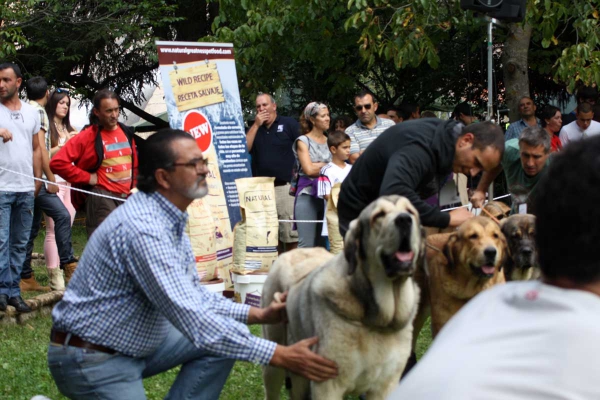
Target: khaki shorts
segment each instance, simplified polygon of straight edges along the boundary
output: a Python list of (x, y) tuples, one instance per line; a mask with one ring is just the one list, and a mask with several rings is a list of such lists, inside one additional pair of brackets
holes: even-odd
[[(292, 220), (294, 213), (294, 203), (295, 197), (289, 195), (290, 184), (275, 187), (275, 192), (276, 206), (278, 215), (278, 219)], [(292, 230), (292, 222), (279, 222), (279, 240), (284, 243), (293, 243), (298, 242), (298, 232)]]

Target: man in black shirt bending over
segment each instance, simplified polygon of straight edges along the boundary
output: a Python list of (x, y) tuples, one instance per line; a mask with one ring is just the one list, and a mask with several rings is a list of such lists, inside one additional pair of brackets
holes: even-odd
[(481, 171), (491, 171), (499, 168), (504, 150), (504, 136), (500, 127), (488, 122), (469, 125), (460, 130), (455, 129), (456, 122), (430, 118), (410, 121), (390, 127), (377, 138), (357, 161), (342, 185), (338, 205), (340, 233), (344, 236), (348, 229), (350, 221), (357, 218), (362, 209), (379, 196), (393, 194), (402, 195), (409, 199), (419, 212), (422, 225), (441, 228), (458, 226), (473, 215), (464, 207), (448, 212), (441, 212), (438, 207), (427, 204), (424, 200), (437, 193), (451, 172), (462, 173), (468, 176), (475, 176)]

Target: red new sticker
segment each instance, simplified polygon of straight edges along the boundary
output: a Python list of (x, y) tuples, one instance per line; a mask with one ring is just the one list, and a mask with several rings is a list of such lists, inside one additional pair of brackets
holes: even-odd
[(183, 129), (194, 137), (198, 146), (203, 153), (207, 151), (212, 142), (212, 129), (208, 120), (203, 114), (194, 110), (189, 112), (188, 112), (184, 118)]

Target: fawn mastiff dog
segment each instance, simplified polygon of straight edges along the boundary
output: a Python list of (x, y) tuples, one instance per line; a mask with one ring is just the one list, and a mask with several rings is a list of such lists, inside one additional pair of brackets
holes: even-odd
[(432, 332), (434, 337), (451, 317), (465, 304), (478, 293), (496, 284), (505, 283), (505, 277), (501, 269), (507, 255), (507, 247), (505, 238), (497, 223), (486, 217), (474, 217), (461, 225), (456, 232), (433, 235), (428, 237), (427, 260), (426, 269), (419, 269), (415, 274), (415, 278), (421, 289), (421, 297), (418, 315), (415, 321), (415, 343), (419, 332), (428, 315), (431, 315)]
[(501, 222), (501, 229), (505, 236), (508, 244), (508, 255), (507, 260), (504, 266), (504, 273), (507, 281), (529, 280), (538, 279), (540, 276), (540, 272), (535, 241), (535, 216), (528, 214), (517, 214), (509, 217)]
[[(277, 292), (289, 290), (287, 302), (288, 325), (263, 325), (263, 337), (283, 344), (292, 343), (318, 335), (319, 343), (313, 351), (338, 363), (339, 377), (322, 383), (311, 382), (292, 374), (291, 399), (342, 399), (344, 395), (365, 393), (368, 399), (384, 399), (398, 382), (410, 352), (413, 326), (412, 322), (417, 310), (419, 289), (411, 277), (418, 264), (424, 262), (424, 234), (420, 224), (418, 212), (406, 198), (398, 196), (386, 196), (378, 199), (365, 208), (351, 224), (345, 240), (344, 252), (334, 256), (319, 248), (294, 250), (279, 257), (272, 267), (262, 292), (263, 304), (268, 304)], [(267, 399), (278, 399), (285, 376), (284, 370), (266, 366), (263, 371)]]

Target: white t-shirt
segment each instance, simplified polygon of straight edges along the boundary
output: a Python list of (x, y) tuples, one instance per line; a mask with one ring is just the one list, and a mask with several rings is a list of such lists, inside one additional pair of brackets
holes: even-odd
[[(328, 164), (321, 168), (318, 180), (317, 196), (320, 198), (330, 194), (332, 186), (343, 181), (349, 173), (352, 167), (350, 164), (345, 164), (344, 168), (341, 168), (330, 161)], [(322, 236), (328, 236), (327, 223), (325, 215), (322, 230)], [(325, 203), (325, 212), (326, 210), (326, 201)]]
[(577, 141), (587, 137), (595, 135), (600, 134), (600, 123), (592, 120), (590, 126), (584, 131), (577, 125), (577, 121), (574, 121), (566, 125), (561, 129), (559, 137), (563, 146), (567, 145), (570, 141)]
[(33, 178), (33, 147), (32, 149), (33, 137), (40, 131), (40, 120), (39, 113), (30, 105), (25, 102), (21, 101), (21, 109), (12, 111), (0, 103), (0, 128), (6, 128), (12, 133), (12, 140), (5, 143), (0, 139), (0, 166), (7, 169), (18, 172), (27, 176), (27, 177), (9, 172), (0, 169), (0, 191), (13, 192), (27, 192), (34, 191), (35, 187)]
[(389, 399), (484, 400), (547, 400), (551, 399), (578, 400), (600, 399), (600, 347), (597, 342), (600, 332), (600, 297), (585, 291), (563, 289), (536, 281), (526, 282), (515, 282), (497, 286), (478, 295), (457, 313), (443, 328), (423, 358), (393, 392)]

